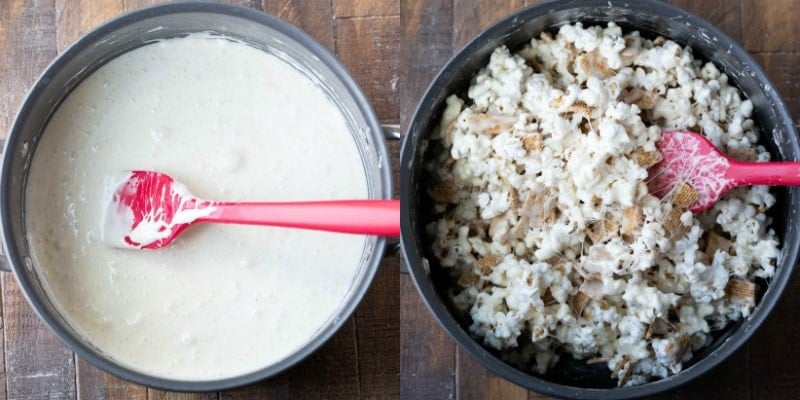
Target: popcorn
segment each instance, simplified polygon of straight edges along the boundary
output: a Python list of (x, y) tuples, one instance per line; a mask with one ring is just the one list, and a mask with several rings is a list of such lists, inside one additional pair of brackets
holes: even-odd
[(710, 331), (749, 315), (756, 302), (756, 278), (767, 279), (773, 275), (780, 248), (765, 212), (776, 202), (767, 187), (737, 188), (700, 216), (686, 211), (697, 200), (697, 191), (684, 184), (663, 200), (649, 194), (647, 169), (662, 159), (655, 145), (663, 129), (699, 130), (726, 152), (750, 160), (769, 161), (767, 150), (757, 145), (758, 131), (752, 119), (753, 105), (728, 84), (728, 77), (712, 64), (695, 61), (690, 50), (664, 38), (644, 39), (636, 32), (623, 36), (620, 28), (611, 22), (607, 27), (562, 26), (557, 36), (543, 33), (514, 55), (503, 46), (494, 51), (487, 66), (474, 77), (466, 100), (451, 95), (433, 140), (438, 143), (426, 167), (433, 178), (427, 192), (434, 202), (435, 220), (427, 226), (432, 253), (462, 287), (451, 295), (454, 306), (471, 317), (470, 333), (486, 345), (500, 350), (508, 361), (542, 374), (558, 361), (557, 347), (587, 362), (604, 362), (620, 385), (636, 385), (677, 373), (697, 349), (711, 342)]

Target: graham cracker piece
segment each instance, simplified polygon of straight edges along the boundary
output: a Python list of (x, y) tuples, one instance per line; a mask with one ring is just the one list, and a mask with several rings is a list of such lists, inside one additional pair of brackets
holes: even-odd
[(588, 118), (583, 118), (581, 122), (579, 127), (582, 133), (586, 134), (592, 131), (592, 125)]
[(670, 356), (675, 363), (680, 362), (683, 356), (688, 348), (689, 342), (688, 337), (684, 334), (677, 334), (669, 339), (664, 349), (666, 354)]
[(471, 131), (482, 134), (487, 134), (493, 136), (497, 135), (512, 128), (517, 118), (509, 116), (493, 115), (485, 113), (475, 113), (464, 117)]
[(578, 291), (574, 296), (572, 296), (569, 302), (573, 313), (577, 316), (581, 316), (584, 310), (588, 304), (591, 299), (587, 295), (582, 292)]
[(584, 116), (589, 117), (594, 109), (581, 101), (577, 101), (568, 107), (566, 111), (581, 114)]
[(449, 146), (452, 146), (453, 142), (454, 133), (456, 129), (456, 120), (453, 120), (445, 129), (444, 135), (444, 139), (445, 143)]
[(683, 236), (687, 231), (687, 227), (683, 225), (680, 218), (683, 213), (681, 209), (676, 207), (671, 210), (664, 219), (663, 224), (662, 224), (667, 234), (672, 238)]
[(650, 110), (654, 109), (658, 101), (657, 95), (642, 88), (637, 86), (624, 90), (620, 97), (620, 100), (629, 105), (636, 105), (641, 110)]
[(511, 232), (511, 226), (510, 222), (507, 217), (507, 212), (492, 219), (489, 224), (489, 228), (488, 232), (490, 237), (497, 241), (501, 244), (507, 244), (510, 238)]
[(628, 104), (635, 104), (636, 101), (643, 97), (646, 93), (644, 89), (637, 86), (625, 89), (621, 94), (620, 100)]
[(518, 192), (514, 187), (510, 188), (508, 194), (508, 198), (510, 206), (510, 208), (515, 209), (519, 206), (519, 196)]
[(755, 303), (756, 287), (755, 283), (740, 278), (732, 277), (728, 282), (725, 288), (726, 297), (733, 303), (749, 306), (753, 306)]
[(583, 281), (578, 290), (583, 293), (587, 296), (592, 299), (599, 300), (603, 299), (604, 295), (604, 288), (602, 280), (596, 277), (593, 277)]
[[(541, 298), (545, 307), (558, 303), (558, 301), (554, 298), (550, 289), (551, 288), (547, 288)], [(528, 279), (529, 279), (528, 285), (532, 285), (533, 283), (532, 279), (533, 275), (534, 274), (530, 274)]]
[(631, 59), (637, 57), (640, 53), (641, 52), (639, 48), (635, 47), (627, 47), (621, 51), (619, 55), (625, 58)]
[(534, 134), (523, 137), (522, 141), (524, 150), (531, 151), (537, 152), (541, 151), (543, 148), (542, 138), (540, 134)]
[(649, 324), (646, 330), (645, 337), (646, 339), (650, 339), (654, 336), (663, 336), (669, 332), (671, 327), (669, 322), (661, 318), (657, 318), (650, 324)]
[(682, 209), (688, 209), (698, 200), (700, 196), (699, 192), (683, 180), (678, 180), (672, 191), (672, 204)]
[(636, 200), (638, 201), (645, 197), (645, 196), (649, 194), (649, 189), (646, 183), (642, 181), (637, 182), (636, 191)]
[(600, 243), (609, 239), (617, 233), (619, 228), (619, 223), (617, 217), (608, 212), (601, 221), (596, 221), (587, 227), (587, 235), (593, 243)]
[(488, 128), (483, 131), (488, 134), (494, 136), (499, 134), (508, 128), (504, 127), (498, 124)]
[(623, 356), (621, 360), (617, 363), (613, 370), (611, 374), (612, 379), (616, 378), (618, 381), (618, 387), (622, 387), (629, 378), (633, 371), (633, 360), (628, 356)]
[(466, 288), (467, 287), (474, 287), (480, 281), (480, 277), (471, 270), (469, 268), (463, 272), (458, 281), (458, 284), (462, 287)]
[(596, 263), (607, 261), (611, 261), (613, 258), (610, 252), (606, 248), (606, 246), (596, 244), (591, 246), (587, 252), (587, 260)]
[(520, 211), (520, 216), (528, 219), (529, 223), (537, 224), (542, 223), (550, 225), (554, 224), (558, 216), (558, 211), (557, 204), (558, 194), (554, 189), (545, 187), (546, 188), (535, 189), (527, 192), (525, 200)]
[(751, 162), (757, 160), (758, 153), (756, 148), (750, 147), (751, 148), (739, 149), (732, 149), (728, 151), (728, 155), (738, 160)]
[(532, 57), (534, 58), (526, 58), (525, 61), (527, 65), (533, 69), (537, 73), (541, 72), (545, 69), (536, 57)]
[(502, 262), (502, 257), (496, 254), (491, 254), (475, 261), (475, 265), (481, 272), (485, 276), (490, 274), (494, 268)]
[(454, 203), (457, 201), (458, 193), (458, 187), (452, 179), (447, 179), (427, 189), (427, 193), (431, 196), (432, 199), (438, 203)]
[(733, 244), (730, 240), (712, 231), (707, 234), (706, 243), (705, 254), (712, 260), (717, 250), (722, 250), (730, 254), (732, 250)]
[(657, 151), (646, 151), (643, 147), (639, 147), (633, 151), (631, 155), (636, 163), (640, 166), (644, 168), (648, 168), (658, 163), (663, 160), (662, 154), (656, 150)]
[(599, 78), (605, 78), (613, 74), (613, 70), (608, 65), (606, 61), (597, 49), (578, 56), (576, 61), (581, 68), (589, 75)]
[(650, 93), (646, 93), (633, 102), (641, 110), (653, 110), (656, 106), (660, 99), (655, 95)]
[(641, 205), (637, 205), (632, 207), (629, 207), (623, 210), (622, 217), (622, 223), (620, 229), (620, 233), (624, 235), (632, 232), (638, 228), (642, 224), (643, 220), (643, 211)]
[(683, 306), (693, 305), (696, 304), (694, 297), (689, 294), (684, 294), (686, 295), (681, 296), (678, 301), (677, 306), (679, 308)]

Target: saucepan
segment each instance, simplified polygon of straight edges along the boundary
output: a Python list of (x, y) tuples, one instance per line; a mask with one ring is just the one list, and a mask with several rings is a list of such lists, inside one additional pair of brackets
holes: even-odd
[(418, 291), (435, 317), (460, 347), (491, 371), (515, 383), (538, 392), (561, 397), (604, 399), (616, 399), (646, 396), (677, 387), (699, 376), (719, 364), (747, 341), (764, 321), (780, 298), (797, 261), (800, 244), (799, 223), (800, 191), (796, 188), (772, 188), (777, 201), (772, 213), (774, 227), (782, 246), (775, 276), (763, 284), (754, 310), (750, 316), (714, 333), (713, 342), (684, 364), (684, 369), (675, 375), (638, 386), (618, 388), (604, 363), (589, 365), (566, 356), (543, 376), (520, 370), (502, 361), (498, 354), (486, 348), (469, 335), (469, 322), (451, 307), (448, 292), (455, 287), (455, 282), (437, 262), (426, 239), (425, 225), (432, 220), (432, 200), (424, 190), (430, 182), (423, 166), (428, 159), (426, 152), (432, 132), (437, 128), (448, 96), (452, 94), (464, 94), (472, 78), (487, 63), (492, 50), (504, 44), (513, 52), (544, 31), (554, 33), (565, 24), (581, 22), (586, 26), (615, 22), (626, 31), (639, 30), (644, 37), (654, 38), (660, 35), (692, 48), (695, 58), (714, 62), (754, 105), (756, 122), (761, 128), (763, 144), (775, 160), (798, 160), (800, 156), (797, 134), (787, 109), (762, 69), (736, 42), (709, 23), (696, 16), (663, 2), (643, 0), (572, 0), (547, 2), (524, 9), (506, 17), (472, 39), (443, 67), (424, 93), (409, 124), (403, 143), (400, 169), (401, 223), (403, 254)]
[(122, 364), (107, 355), (73, 328), (48, 295), (32, 258), (26, 234), (24, 199), (26, 185), (37, 184), (27, 180), (31, 160), (46, 124), (63, 99), (84, 79), (108, 61), (128, 51), (162, 39), (180, 37), (199, 32), (238, 40), (285, 60), (316, 83), (343, 113), (356, 142), (367, 177), (369, 198), (392, 198), (390, 159), (381, 126), (370, 104), (361, 90), (340, 62), (325, 48), (305, 33), (288, 23), (268, 15), (238, 6), (206, 2), (181, 2), (140, 9), (121, 16), (93, 30), (77, 41), (47, 67), (25, 98), (6, 140), (0, 175), (0, 207), (3, 241), (6, 252), (3, 267), (12, 271), (30, 305), (57, 336), (79, 355), (105, 371), (142, 385), (169, 390), (190, 391), (214, 391), (247, 384), (277, 374), (295, 364), (318, 348), (342, 326), (355, 309), (372, 281), (387, 246), (385, 238), (372, 237), (367, 240), (356, 276), (346, 297), (337, 311), (307, 344), (280, 362), (253, 372), (228, 378), (200, 381), (183, 381), (151, 375)]

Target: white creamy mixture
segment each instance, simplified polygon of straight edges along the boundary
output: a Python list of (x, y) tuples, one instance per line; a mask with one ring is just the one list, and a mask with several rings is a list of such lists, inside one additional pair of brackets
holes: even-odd
[(205, 37), (191, 37), (154, 43), (118, 57), (84, 80), (56, 111), (34, 153), (26, 194), (26, 223), (35, 262), (50, 293), (74, 326), (106, 354), (137, 370), (174, 379), (213, 379), (242, 374), (276, 363), (307, 343), (341, 306), (357, 272), (367, 240), (363, 236), (260, 227), (203, 224), (187, 229), (172, 246), (156, 251), (115, 249), (99, 240), (107, 192), (122, 171), (141, 169), (163, 171), (186, 185), (199, 197), (211, 200), (250, 201), (279, 201), (367, 197), (367, 182), (361, 159), (343, 116), (318, 86), (280, 59), (240, 43)]

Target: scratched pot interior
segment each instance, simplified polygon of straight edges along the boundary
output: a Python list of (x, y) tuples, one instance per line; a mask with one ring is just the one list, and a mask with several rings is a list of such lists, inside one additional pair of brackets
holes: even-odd
[[(474, 356), (501, 375), (535, 390), (562, 396), (579, 397), (606, 396), (599, 392), (571, 392), (565, 387), (607, 389), (616, 388), (616, 381), (610, 378), (610, 372), (604, 363), (590, 365), (566, 355), (538, 381), (527, 379), (507, 370), (510, 366), (500, 367), (494, 350), (480, 348), (476, 343), (462, 340), (471, 322), (468, 316), (460, 317), (450, 304), (449, 294), (459, 287), (445, 270), (437, 265), (426, 239), (425, 226), (431, 219), (432, 201), (424, 190), (430, 178), (422, 169), (428, 144), (426, 139), (437, 126), (447, 96), (454, 93), (465, 99), (471, 77), (488, 62), (489, 53), (503, 43), (514, 53), (542, 31), (554, 33), (564, 24), (582, 22), (585, 27), (615, 21), (626, 33), (636, 29), (645, 37), (654, 38), (660, 35), (692, 48), (696, 59), (712, 60), (754, 104), (754, 118), (762, 133), (761, 143), (769, 150), (774, 160), (799, 159), (800, 155), (795, 130), (782, 102), (762, 71), (748, 55), (730, 39), (703, 21), (665, 5), (648, 2), (583, 1), (557, 3), (547, 10), (540, 6), (524, 10), (487, 29), (458, 53), (429, 87), (412, 122), (405, 151), (415, 150), (412, 155), (404, 155), (403, 164), (408, 161), (410, 170), (408, 211), (413, 232), (413, 240), (412, 268), (424, 268), (421, 264), (413, 265), (414, 257), (424, 257), (429, 264), (429, 283), (418, 283), (424, 293), (430, 283), (437, 298), (426, 301), (439, 301), (447, 307), (450, 315), (439, 317), (447, 327), (448, 319), (454, 319), (464, 333), (452, 335)], [(781, 262), (771, 282), (759, 282), (758, 304), (750, 317), (728, 325), (725, 329), (713, 333), (714, 341), (684, 364), (684, 372), (666, 379), (616, 392), (621, 397), (639, 396), (667, 389), (678, 384), (689, 371), (717, 364), (734, 349), (727, 349), (723, 357), (718, 357), (723, 348), (739, 345), (749, 337), (775, 303), (794, 266), (800, 241), (796, 211), (800, 202), (798, 188), (772, 188), (778, 202), (770, 211), (772, 226), (782, 243)], [(564, 385), (556, 388), (543, 386), (543, 381)], [(708, 357), (714, 360), (697, 364)]]

